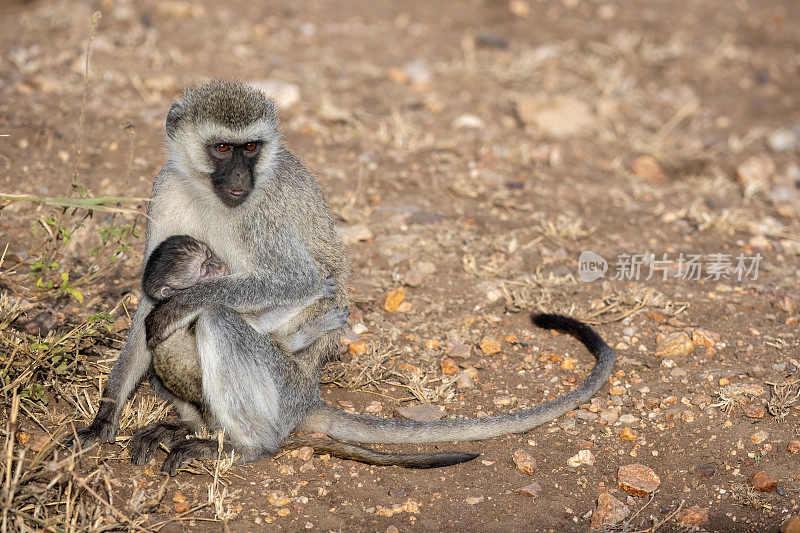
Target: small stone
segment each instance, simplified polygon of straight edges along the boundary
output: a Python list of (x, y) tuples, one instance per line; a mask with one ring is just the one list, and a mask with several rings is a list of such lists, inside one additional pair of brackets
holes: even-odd
[(618, 484), (625, 492), (633, 496), (642, 497), (647, 496), (656, 490), (660, 484), (660, 479), (652, 469), (644, 465), (636, 463), (620, 467), (618, 471)]
[(382, 411), (383, 407), (382, 403), (378, 401), (372, 401), (365, 407), (365, 411), (369, 413), (377, 413)]
[(627, 391), (624, 387), (611, 387), (609, 390), (609, 394), (613, 396), (620, 396), (625, 395)]
[(692, 340), (695, 345), (699, 345), (709, 347), (713, 347), (718, 343), (720, 339), (720, 335), (709, 331), (700, 329), (701, 330), (695, 330), (692, 334)]
[(516, 401), (516, 397), (505, 395), (493, 399), (494, 404), (499, 407), (505, 407), (513, 405)]
[(796, 311), (796, 305), (794, 301), (790, 297), (785, 296), (775, 304), (778, 308), (787, 313), (791, 314)]
[(471, 114), (462, 114), (453, 121), (453, 127), (457, 129), (481, 129), (485, 127), (485, 122), (476, 116)]
[(352, 331), (357, 335), (361, 335), (367, 332), (368, 330), (367, 326), (361, 322), (356, 322), (358, 323), (353, 324)]
[(639, 440), (639, 435), (637, 431), (627, 427), (620, 432), (619, 439), (626, 441), (635, 441)]
[(800, 440), (793, 440), (788, 443), (787, 449), (790, 453), (795, 454), (799, 452), (800, 452)]
[(766, 408), (762, 405), (755, 405), (751, 404), (746, 407), (744, 411), (745, 415), (750, 418), (759, 419), (765, 418), (766, 412)]
[(386, 528), (385, 533), (400, 533), (399, 529), (395, 526), (393, 525), (391, 525)]
[(781, 529), (781, 533), (800, 533), (800, 515), (793, 515), (782, 525)]
[(758, 445), (762, 443), (767, 439), (769, 435), (766, 431), (760, 430), (762, 431), (758, 431), (751, 436), (751, 441), (754, 445)]
[(598, 126), (596, 118), (588, 104), (581, 100), (566, 96), (546, 97), (527, 96), (518, 100), (516, 108), (517, 114), (522, 122), (536, 128), (542, 135), (559, 139), (575, 136), (589, 135), (596, 130)]
[(402, 406), (394, 409), (394, 416), (397, 418), (421, 421), (431, 421), (440, 419), (444, 417), (444, 408), (433, 404), (419, 404), (417, 405)]
[(516, 494), (522, 495), (530, 497), (536, 497), (541, 490), (540, 484), (534, 481), (533, 483), (517, 489), (513, 491)]
[(768, 137), (767, 141), (769, 146), (773, 151), (777, 152), (792, 151), (796, 149), (800, 140), (793, 130), (785, 128), (781, 128), (771, 133)]
[(575, 429), (576, 425), (576, 421), (574, 417), (570, 417), (562, 420), (558, 422), (559, 427), (560, 427), (566, 431), (570, 431)]
[(173, 511), (176, 513), (183, 513), (189, 511), (191, 507), (189, 502), (184, 501), (184, 502), (175, 503), (173, 507)]
[(529, 475), (532, 475), (537, 466), (536, 461), (526, 450), (518, 449), (512, 454), (512, 459), (518, 470)]
[(645, 155), (636, 158), (631, 165), (631, 170), (633, 174), (649, 181), (658, 182), (664, 181), (666, 177), (657, 160), (653, 156)]
[(599, 494), (597, 507), (592, 514), (590, 525), (592, 529), (598, 529), (605, 526), (614, 526), (629, 516), (630, 510), (628, 506), (606, 492)]
[(675, 521), (684, 526), (691, 527), (695, 527), (705, 525), (709, 519), (709, 509), (700, 507), (695, 505), (680, 512), (675, 516)]
[(466, 503), (470, 505), (475, 505), (484, 501), (484, 496), (479, 496), (475, 497), (467, 497), (465, 500)]
[(747, 376), (755, 378), (761, 378), (766, 375), (767, 371), (764, 367), (758, 365), (754, 365), (747, 368)]
[(405, 290), (401, 287), (396, 289), (389, 292), (386, 297), (383, 307), (385, 311), (389, 312), (393, 312), (397, 310), (403, 301), (405, 297)]
[(712, 467), (705, 465), (698, 465), (694, 468), (696, 472), (703, 477), (710, 478), (713, 476), (716, 470)]
[(348, 352), (352, 355), (357, 355), (365, 353), (367, 350), (367, 346), (366, 342), (362, 341), (352, 341), (348, 346)]
[(484, 337), (480, 342), (479, 346), (483, 352), (487, 355), (492, 355), (501, 352), (501, 344), (496, 340), (492, 338), (488, 337)]
[(625, 424), (633, 424), (639, 421), (639, 420), (636, 416), (629, 414), (625, 414), (621, 416), (620, 415), (619, 421), (620, 423)]
[(776, 489), (778, 485), (778, 480), (763, 471), (756, 471), (749, 479), (747, 483), (756, 491), (768, 493)]
[(181, 503), (186, 501), (187, 499), (185, 495), (178, 491), (172, 499), (174, 503)]
[(310, 460), (313, 456), (314, 451), (313, 447), (305, 446), (297, 449), (297, 457), (301, 460), (305, 462)]
[(299, 86), (295, 84), (275, 79), (269, 79), (258, 81), (251, 81), (250, 85), (263, 92), (269, 97), (272, 98), (280, 109), (285, 110), (289, 109), (299, 101), (301, 95)]
[(473, 378), (465, 371), (460, 371), (455, 377), (456, 388), (459, 390), (470, 390), (475, 388), (475, 383)]
[(268, 502), (272, 505), (276, 507), (282, 507), (292, 502), (292, 500), (290, 497), (286, 496), (284, 492), (279, 490), (277, 491), (272, 491), (267, 495)]
[(614, 409), (608, 408), (610, 409), (603, 409), (599, 414), (600, 421), (606, 425), (610, 425), (616, 422), (619, 416), (617, 411)]
[(444, 358), (440, 363), (441, 370), (443, 374), (448, 375), (453, 375), (457, 374), (462, 371), (456, 362), (449, 358)]
[(745, 187), (745, 194), (747, 195), (748, 190), (757, 190), (766, 186), (769, 179), (775, 172), (775, 165), (771, 158), (765, 155), (753, 156), (749, 158), (744, 162), (737, 166), (737, 175), (739, 180)]
[(373, 234), (371, 230), (364, 224), (356, 224), (348, 226), (337, 226), (337, 232), (345, 245), (363, 241), (371, 241)]
[(580, 450), (576, 455), (572, 457), (567, 460), (567, 465), (572, 467), (576, 467), (582, 465), (594, 465), (596, 461), (595, 457), (591, 450), (586, 449), (584, 450)]
[(691, 354), (694, 348), (694, 343), (690, 337), (685, 333), (681, 332), (672, 332), (663, 339), (656, 350), (655, 356), (660, 357), (685, 356)]
[(525, 18), (529, 16), (531, 9), (529, 5), (526, 1), (522, 0), (510, 0), (509, 4), (508, 2), (509, 9), (514, 15), (521, 18)]

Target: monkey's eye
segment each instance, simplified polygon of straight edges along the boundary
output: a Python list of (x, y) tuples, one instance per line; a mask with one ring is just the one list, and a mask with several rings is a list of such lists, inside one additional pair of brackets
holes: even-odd
[(221, 143), (215, 146), (215, 149), (219, 152), (228, 152), (231, 148), (231, 144)]
[(257, 149), (258, 147), (258, 143), (253, 141), (246, 143), (244, 146), (245, 150), (249, 151), (253, 151)]

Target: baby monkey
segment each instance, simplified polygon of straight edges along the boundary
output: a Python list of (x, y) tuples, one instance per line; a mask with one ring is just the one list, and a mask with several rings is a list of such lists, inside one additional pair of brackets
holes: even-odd
[(155, 301), (162, 301), (178, 291), (186, 289), (199, 283), (215, 277), (224, 276), (229, 274), (227, 267), (220, 259), (216, 257), (207, 245), (187, 235), (176, 235), (168, 238), (159, 245), (151, 254), (144, 271), (142, 284), (144, 292)]

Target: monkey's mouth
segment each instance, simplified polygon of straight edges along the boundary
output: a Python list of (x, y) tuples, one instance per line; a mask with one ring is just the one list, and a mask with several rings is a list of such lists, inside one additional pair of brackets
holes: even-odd
[(245, 194), (245, 191), (241, 189), (226, 189), (226, 192), (230, 195), (235, 197), (239, 197)]

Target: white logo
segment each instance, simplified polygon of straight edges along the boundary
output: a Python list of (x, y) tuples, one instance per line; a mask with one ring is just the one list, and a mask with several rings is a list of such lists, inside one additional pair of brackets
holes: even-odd
[(584, 251), (579, 255), (578, 270), (578, 276), (581, 281), (586, 282), (591, 282), (605, 277), (608, 267), (607, 261), (600, 255), (592, 251)]

